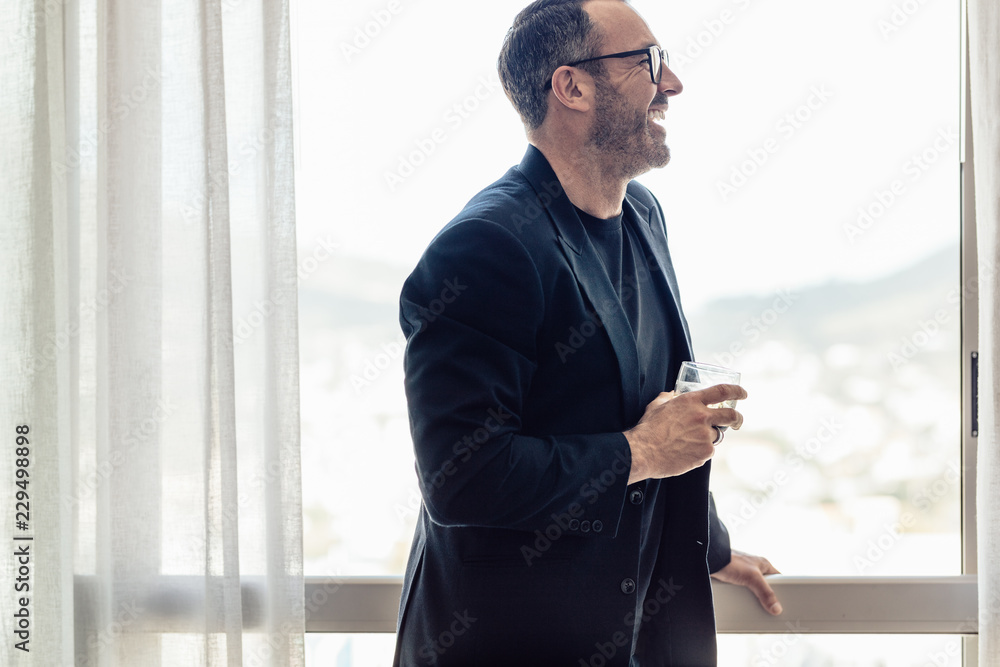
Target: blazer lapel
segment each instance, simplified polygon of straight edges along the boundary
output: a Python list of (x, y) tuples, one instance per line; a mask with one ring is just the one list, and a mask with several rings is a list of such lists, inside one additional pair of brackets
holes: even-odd
[(651, 263), (651, 272), (661, 275), (673, 301), (672, 310), (684, 334), (688, 350), (689, 359), (693, 359), (693, 347), (688, 324), (682, 310), (679, 289), (666, 240), (664, 223), (657, 211), (648, 208), (636, 199), (626, 195), (623, 206), (631, 207), (635, 220), (639, 221), (638, 227), (644, 250)]
[(530, 145), (518, 169), (535, 189), (539, 202), (547, 211), (556, 228), (562, 250), (582, 289), (594, 307), (610, 340), (618, 360), (626, 414), (630, 415), (638, 408), (640, 416), (644, 406), (640, 406), (640, 370), (635, 338), (619, 298), (605, 272), (600, 268), (602, 264), (572, 204), (565, 195), (556, 175), (541, 152)]

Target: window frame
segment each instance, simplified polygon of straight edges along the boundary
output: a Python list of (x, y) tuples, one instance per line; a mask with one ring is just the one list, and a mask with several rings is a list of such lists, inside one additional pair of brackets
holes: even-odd
[[(775, 575), (768, 579), (786, 609), (780, 617), (772, 617), (762, 610), (749, 589), (713, 581), (718, 633), (782, 634), (790, 632), (788, 623), (794, 623), (794, 631), (804, 634), (944, 634), (963, 636), (963, 666), (978, 667), (978, 604), (976, 514), (976, 490), (977, 438), (973, 431), (975, 403), (973, 374), (978, 346), (978, 274), (970, 100), (968, 71), (967, 0), (961, 0), (960, 180), (961, 184), (961, 281), (971, 295), (961, 303), (961, 469), (961, 507), (962, 575), (953, 576), (903, 577), (810, 577)], [(305, 584), (306, 633), (395, 633), (403, 577), (306, 577)]]

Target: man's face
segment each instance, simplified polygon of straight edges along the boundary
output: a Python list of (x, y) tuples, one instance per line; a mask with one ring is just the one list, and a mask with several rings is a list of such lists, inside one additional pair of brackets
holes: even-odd
[[(603, 59), (605, 76), (595, 77), (596, 93), (594, 115), (590, 136), (591, 144), (609, 158), (608, 164), (623, 177), (632, 178), (651, 169), (665, 166), (670, 160), (670, 149), (665, 145), (666, 131), (659, 123), (671, 96), (680, 93), (683, 85), (665, 65), (660, 84), (651, 83), (647, 56)], [(607, 54), (635, 50), (658, 44), (645, 22), (632, 8), (619, 0), (594, 0), (583, 7), (598, 25), (604, 39), (601, 54)]]

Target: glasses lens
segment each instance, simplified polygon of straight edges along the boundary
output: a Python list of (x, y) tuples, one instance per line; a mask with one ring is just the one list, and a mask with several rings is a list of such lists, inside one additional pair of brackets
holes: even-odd
[(661, 50), (655, 47), (650, 49), (650, 63), (651, 75), (653, 83), (658, 84), (660, 83), (662, 74), (662, 66), (663, 62), (661, 56)]

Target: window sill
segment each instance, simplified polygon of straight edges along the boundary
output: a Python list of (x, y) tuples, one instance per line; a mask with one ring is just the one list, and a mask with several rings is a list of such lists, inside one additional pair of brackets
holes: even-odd
[[(943, 577), (805, 577), (778, 575), (768, 578), (784, 607), (784, 613), (776, 618), (766, 614), (749, 591), (740, 587), (714, 582), (718, 631), (722, 633), (766, 633), (905, 634), (975, 634), (977, 630), (977, 579), (975, 575)], [(341, 578), (305, 577), (306, 631), (320, 633), (391, 633), (395, 631), (403, 577), (351, 577)]]

